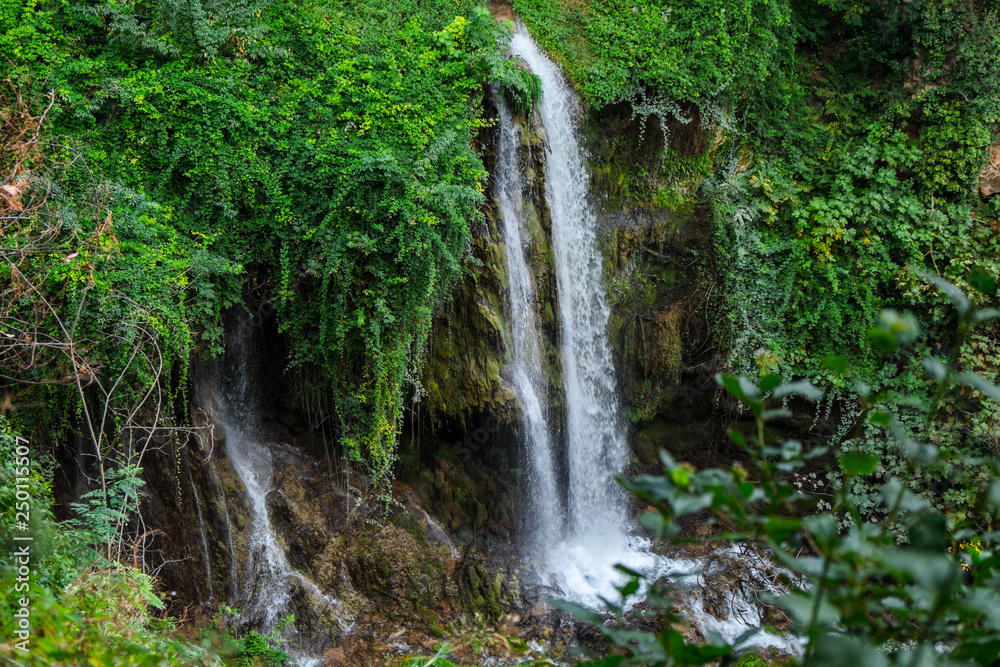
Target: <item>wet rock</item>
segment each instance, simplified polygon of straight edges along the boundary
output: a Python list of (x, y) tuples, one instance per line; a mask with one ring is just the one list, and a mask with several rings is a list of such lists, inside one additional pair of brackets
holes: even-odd
[(1000, 143), (989, 149), (989, 160), (980, 176), (980, 193), (985, 197), (990, 197), (1000, 193)]
[(643, 471), (658, 472), (662, 466), (658, 455), (661, 449), (668, 451), (676, 460), (697, 465), (710, 462), (706, 458), (712, 450), (712, 432), (703, 421), (672, 423), (662, 419), (656, 419), (638, 431), (635, 441), (635, 453), (638, 464)]

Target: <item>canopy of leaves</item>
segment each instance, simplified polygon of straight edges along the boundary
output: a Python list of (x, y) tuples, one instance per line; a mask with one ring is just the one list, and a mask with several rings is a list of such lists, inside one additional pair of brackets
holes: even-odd
[[(505, 28), (474, 2), (201, 3), (162, 1), (130, 3), (54, 2), (38, 8), (4, 5), (0, 30), (0, 55), (16, 64), (37, 97), (52, 89), (49, 127), (97, 180), (110, 208), (119, 207), (117, 268), (95, 264), (81, 251), (66, 268), (88, 266), (92, 272), (74, 279), (135, 297), (139, 293), (182, 333), (180, 345), (214, 354), (221, 346), (220, 309), (239, 300), (240, 284), (252, 279), (277, 306), (279, 326), (291, 342), (291, 364), (318, 366), (333, 389), (342, 444), (379, 479), (389, 471), (407, 374), (420, 357), (432, 308), (446, 297), (469, 246), (469, 225), (477, 218), (486, 174), (472, 146), (480, 126), (483, 85), (493, 81), (515, 102), (526, 107), (538, 96), (537, 81), (502, 55)], [(61, 177), (68, 203), (94, 196), (94, 184)], [(47, 294), (72, 285), (62, 270), (50, 275)], [(102, 316), (116, 322), (123, 314), (102, 297)], [(56, 224), (64, 240), (72, 236), (65, 214)], [(181, 297), (152, 293), (173, 284)], [(36, 35), (37, 45), (25, 51), (23, 36)], [(53, 258), (38, 256), (41, 271)]]

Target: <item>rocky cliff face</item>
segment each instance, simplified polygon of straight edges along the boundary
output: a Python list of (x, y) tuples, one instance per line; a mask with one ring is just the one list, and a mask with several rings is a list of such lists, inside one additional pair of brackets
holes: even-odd
[[(642, 469), (657, 468), (657, 449), (664, 447), (684, 456), (711, 450), (710, 443), (721, 435), (707, 425), (713, 409), (715, 358), (711, 337), (712, 256), (710, 214), (695, 195), (724, 142), (721, 132), (702, 130), (696, 121), (672, 124), (664, 134), (654, 117), (645, 124), (627, 109), (614, 107), (584, 119), (593, 183), (593, 198), (600, 215), (611, 316), (610, 331), (621, 390), (636, 430), (634, 462)], [(506, 437), (518, 440), (520, 420), (516, 398), (504, 379), (504, 366), (510, 361), (505, 247), (495, 201), (486, 207), (486, 222), (476, 230), (472, 263), (453, 300), (437, 315), (423, 380), (428, 394), (415, 407), (418, 425), (410, 442), (418, 441), (424, 467), (438, 465), (445, 479), (499, 447), (523, 460), (515, 445), (497, 443), (495, 426), (502, 426)], [(538, 311), (543, 328), (551, 413), (563, 414), (559, 345), (559, 319), (548, 212), (544, 196), (545, 140), (536, 120), (522, 118), (521, 160), (528, 185), (525, 198), (530, 244), (528, 252), (538, 291)], [(428, 482), (418, 486), (425, 501), (435, 505), (438, 499)], [(488, 164), (496, 147), (495, 134), (484, 141)], [(455, 477), (462, 492), (474, 492), (463, 478)], [(524, 464), (518, 463), (505, 471), (516, 475)], [(482, 441), (484, 423), (489, 431), (489, 445)], [(462, 517), (450, 526), (456, 529), (463, 523)], [(449, 518), (462, 513), (445, 511)]]
[(687, 122), (671, 121), (665, 128), (655, 116), (643, 119), (621, 105), (590, 116), (587, 122), (595, 198), (603, 219), (604, 247), (611, 314), (610, 331), (620, 386), (634, 429), (633, 448), (634, 470), (659, 470), (658, 449), (669, 449), (677, 458), (697, 464), (708, 463), (707, 453), (714, 451), (713, 444), (724, 440), (724, 433), (710, 421), (715, 408), (715, 384), (712, 378), (717, 369), (713, 307), (714, 261), (711, 211), (699, 190), (725, 146), (725, 137), (721, 130), (703, 128), (695, 111)]
[[(436, 313), (421, 379), (425, 393), (410, 404), (400, 447), (399, 478), (388, 515), (380, 503), (357, 504), (366, 491), (363, 479), (346, 477), (342, 462), (330, 458), (327, 438), (297, 399), (297, 381), (285, 378), (277, 331), (267, 324), (256, 328), (257, 379), (271, 395), (262, 403), (261, 436), (270, 443), (274, 468), (268, 500), (269, 518), (292, 567), (316, 586), (292, 583), (291, 596), (302, 648), (314, 654), (335, 649), (350, 623), (376, 622), (369, 609), (386, 606), (413, 608), (412, 623), (433, 626), (423, 615), (471, 610), (497, 617), (512, 601), (511, 577), (475, 556), (475, 547), (514, 543), (523, 509), (524, 438), (516, 396), (504, 376), (510, 355), (505, 244), (495, 201), (490, 201), (473, 235), (472, 259), (452, 299)], [(662, 162), (664, 140), (701, 156), (718, 149), (719, 137), (684, 126), (664, 133), (612, 112), (587, 119), (594, 192), (600, 215), (612, 316), (610, 332), (621, 389), (634, 424), (633, 470), (656, 468), (658, 448), (665, 447), (682, 459), (698, 462), (718, 435), (707, 423), (712, 411), (714, 358), (707, 312), (711, 291), (711, 258), (707, 212), (695, 203), (699, 170), (681, 179)], [(167, 559), (159, 578), (178, 602), (171, 614), (193, 616), (239, 600), (247, 581), (252, 505), (225, 449), (227, 437), (207, 382), (211, 367), (196, 368), (191, 416), (198, 436), (153, 454), (145, 466), (150, 492), (143, 514), (149, 524), (164, 527), (163, 553), (145, 555), (154, 566)], [(537, 122), (522, 118), (524, 138), (519, 150), (526, 181), (528, 257), (536, 283), (549, 401), (555, 415), (563, 413), (557, 300), (549, 218), (544, 195), (544, 137)], [(480, 137), (488, 168), (497, 145), (495, 130)]]
[[(493, 186), (490, 182), (484, 222), (474, 230), (472, 257), (462, 282), (456, 288), (453, 298), (435, 317), (423, 378), (426, 395), (412, 406), (413, 421), (403, 443), (404, 457), (412, 462), (411, 479), (422, 501), (434, 510), (446, 527), (468, 540), (488, 537), (508, 540), (517, 534), (524, 498), (518, 493), (525, 464), (520, 409), (506, 371), (512, 354), (508, 322), (510, 314), (505, 243)], [(559, 353), (558, 315), (549, 216), (544, 195), (544, 137), (531, 119), (520, 118), (525, 130), (519, 152), (526, 183), (524, 197), (528, 237), (527, 257), (537, 286), (537, 310), (542, 327), (544, 371), (548, 382), (548, 403), (556, 414), (562, 413), (562, 388)], [(498, 140), (498, 125), (482, 138), (484, 161), (489, 169), (494, 164)]]
[(1000, 142), (989, 149), (989, 159), (980, 176), (980, 192), (983, 197), (990, 197), (1000, 193)]

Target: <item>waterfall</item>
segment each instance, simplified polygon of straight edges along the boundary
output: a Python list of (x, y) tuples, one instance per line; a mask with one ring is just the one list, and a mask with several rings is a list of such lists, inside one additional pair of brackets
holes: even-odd
[(523, 59), (541, 80), (542, 98), (537, 112), (548, 140), (545, 149), (545, 195), (550, 213), (562, 338), (562, 366), (566, 408), (566, 453), (569, 481), (567, 511), (562, 513), (546, 414), (537, 400), (544, 392), (536, 319), (536, 292), (524, 257), (522, 184), (518, 159), (519, 131), (502, 99), (498, 99), (501, 127), (496, 169), (496, 186), (506, 240), (514, 346), (513, 368), (516, 388), (524, 415), (531, 468), (529, 481), (539, 532), (531, 547), (541, 552), (542, 562), (537, 572), (543, 584), (559, 589), (556, 595), (598, 611), (619, 599), (618, 588), (628, 580), (616, 566), (643, 574), (643, 585), (624, 605), (628, 607), (644, 597), (650, 583), (669, 575), (688, 595), (689, 616), (704, 633), (719, 632), (731, 642), (742, 636), (742, 646), (774, 647), (795, 654), (798, 640), (760, 632), (749, 638), (743, 634), (761, 624), (763, 617), (755, 599), (738, 589), (726, 601), (725, 619), (706, 613), (700, 593), (726, 560), (744, 562), (753, 572), (766, 572), (773, 566), (755, 554), (722, 549), (705, 562), (672, 559), (654, 554), (651, 542), (635, 534), (624, 492), (613, 479), (623, 473), (628, 459), (628, 446), (617, 395), (616, 378), (607, 331), (610, 314), (602, 278), (602, 260), (597, 240), (597, 217), (589, 205), (589, 176), (577, 138), (575, 94), (555, 64), (535, 45), (522, 24), (511, 40), (512, 54)]
[(223, 391), (216, 390), (215, 397), (219, 412), (216, 418), (226, 432), (226, 451), (236, 473), (244, 485), (251, 509), (251, 521), (245, 582), (238, 601), (242, 622), (259, 623), (266, 635), (280, 619), (291, 612), (292, 586), (294, 581), (308, 594), (314, 596), (325, 606), (332, 608), (344, 631), (349, 631), (349, 625), (343, 621), (338, 599), (325, 594), (305, 575), (291, 567), (271, 523), (267, 505), (267, 495), (271, 491), (274, 468), (273, 454), (270, 445), (259, 434), (258, 408), (249, 367), (249, 349), (252, 330), (249, 318), (243, 313), (237, 313), (235, 330), (227, 332), (226, 362), (226, 380)]
[[(537, 110), (547, 138), (545, 194), (550, 213), (562, 339), (562, 368), (566, 407), (565, 439), (568, 476), (567, 509), (563, 531), (550, 527), (539, 574), (544, 582), (561, 590), (563, 596), (592, 608), (602, 608), (603, 599), (614, 600), (625, 577), (614, 567), (620, 564), (653, 578), (689, 570), (692, 564), (654, 556), (646, 539), (633, 535), (625, 494), (615, 480), (628, 461), (628, 448), (617, 394), (616, 379), (607, 330), (610, 315), (602, 274), (603, 265), (597, 237), (598, 219), (588, 202), (590, 191), (589, 174), (579, 145), (575, 118), (579, 111), (575, 94), (557, 66), (538, 48), (522, 24), (511, 40), (512, 55), (522, 58), (541, 80), (542, 98)], [(540, 366), (529, 360), (531, 345), (537, 346), (536, 332), (517, 333), (520, 327), (533, 326), (535, 296), (529, 277), (522, 281), (516, 274), (524, 260), (519, 226), (508, 220), (520, 218), (515, 177), (517, 137), (505, 107), (500, 103), (502, 129), (497, 174), (507, 245), (515, 345), (515, 374), (521, 358), (533, 368)], [(529, 427), (528, 445), (532, 464), (531, 491), (538, 513), (553, 521), (559, 520), (558, 501), (548, 497), (557, 493), (549, 441), (535, 436), (534, 418), (539, 387), (527, 381), (517, 388)]]
[(205, 561), (205, 573), (209, 596), (205, 602), (210, 603), (214, 600), (214, 593), (212, 580), (211, 559), (205, 527), (205, 521), (203, 515), (201, 501), (193, 480), (189, 477), (192, 492), (195, 504), (201, 543), (203, 551), (203, 557)]
[(524, 228), (523, 181), (518, 150), (522, 136), (501, 96), (496, 95), (501, 124), (495, 175), (496, 190), (506, 246), (507, 266), (510, 299), (513, 358), (511, 366), (513, 384), (521, 405), (529, 455), (529, 484), (533, 491), (529, 531), (535, 545), (542, 545), (558, 536), (561, 530), (563, 513), (557, 485), (550, 427), (546, 408), (540, 397), (545, 396), (545, 390), (534, 280), (525, 256)]
[(588, 203), (590, 185), (588, 172), (579, 148), (574, 116), (577, 111), (576, 97), (556, 65), (544, 55), (523, 28), (512, 38), (511, 52), (524, 59), (541, 80), (543, 96), (538, 110), (547, 135), (545, 192), (550, 211), (563, 344), (563, 369), (567, 411), (570, 531), (575, 538), (620, 541), (626, 518), (624, 494), (612, 478), (623, 471), (629, 450), (622, 432), (616, 389), (615, 374), (606, 330), (610, 314), (602, 278), (602, 260), (597, 241), (597, 219)]

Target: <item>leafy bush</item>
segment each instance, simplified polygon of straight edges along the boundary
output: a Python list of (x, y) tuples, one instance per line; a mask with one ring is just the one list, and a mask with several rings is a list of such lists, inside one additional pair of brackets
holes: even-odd
[(239, 646), (235, 663), (237, 667), (281, 667), (286, 664), (290, 657), (288, 653), (284, 652), (280, 647), (284, 640), (279, 637), (280, 633), (294, 623), (294, 616), (289, 615), (276, 624), (266, 637), (252, 630), (239, 640)]
[[(757, 424), (756, 439), (748, 440), (736, 430), (730, 435), (754, 457), (760, 477), (752, 481), (741, 467), (695, 471), (663, 452), (664, 477), (638, 477), (625, 485), (658, 509), (641, 517), (643, 523), (662, 538), (678, 534), (677, 517), (710, 509), (726, 529), (718, 539), (763, 546), (787, 572), (783, 582), (789, 592), (777, 597), (761, 595), (763, 601), (780, 606), (791, 620), (790, 631), (803, 639), (803, 654), (791, 660), (794, 665), (993, 665), (1000, 648), (1000, 560), (997, 556), (1000, 535), (993, 531), (980, 532), (971, 522), (951, 519), (911, 490), (925, 473), (944, 469), (960, 455), (911, 439), (895, 416), (877, 409), (879, 398), (863, 388), (870, 423), (887, 429), (908, 463), (902, 472), (881, 478), (877, 522), (860, 513), (852, 482), (885, 473), (880, 457), (851, 450), (838, 455), (840, 483), (833, 489), (833, 503), (824, 510), (819, 498), (799, 490), (795, 476), (808, 460), (829, 453), (827, 447), (805, 452), (800, 441), (775, 442), (766, 432), (767, 423), (790, 414), (779, 404), (792, 395), (816, 402), (823, 393), (809, 382), (782, 384), (776, 375), (765, 375), (757, 385), (744, 377), (721, 375), (718, 382), (750, 411)], [(600, 616), (563, 602), (562, 606), (594, 624), (621, 651), (591, 666), (704, 664), (717, 660), (730, 665), (741, 657), (737, 646), (710, 636), (707, 644), (690, 644), (668, 624), (658, 635), (623, 630), (605, 624)], [(1000, 388), (973, 374), (954, 370), (957, 348), (950, 363), (927, 359), (923, 365), (936, 384), (939, 399), (954, 387), (966, 387), (1000, 403)], [(934, 279), (955, 305), (958, 315), (958, 348), (971, 330), (1000, 316), (1000, 309), (975, 310), (961, 291), (943, 280)], [(885, 314), (883, 327), (872, 330), (873, 341), (886, 353), (911, 345), (918, 336), (914, 319)], [(1000, 459), (964, 457), (963, 463), (984, 469), (984, 491), (978, 507), (993, 520), (1000, 514)], [(623, 597), (638, 589), (635, 578), (621, 589)], [(904, 532), (904, 543), (897, 541), (897, 529)], [(831, 367), (841, 368), (840, 361), (830, 360)]]
[[(472, 145), (486, 122), (481, 116), (484, 85), (493, 82), (517, 105), (526, 109), (539, 95), (538, 80), (504, 56), (503, 43), (510, 31), (475, 2), (424, 2), (224, 3), (210, 8), (198, 3), (155, 0), (136, 3), (107, 2), (84, 7), (56, 3), (32, 17), (36, 31), (54, 35), (37, 59), (18, 47), (15, 10), (5, 13), (0, 51), (21, 73), (7, 107), (29, 99), (44, 109), (46, 136), (63, 136), (50, 151), (47, 180), (59, 186), (48, 210), (24, 215), (23, 233), (52, 220), (60, 254), (33, 253), (28, 263), (61, 321), (81, 311), (94, 358), (87, 361), (103, 381), (136, 358), (163, 362), (164, 374), (152, 369), (116, 386), (140, 398), (167, 382), (173, 361), (184, 367), (191, 352), (216, 353), (221, 349), (220, 311), (239, 301), (243, 287), (275, 305), (279, 327), (287, 336), (291, 366), (310, 378), (324, 420), (335, 425), (345, 457), (361, 463), (377, 482), (391, 472), (404, 392), (421, 357), (433, 308), (446, 298), (468, 252), (471, 225), (479, 220), (486, 174)], [(4, 235), (3, 246), (13, 252), (32, 243), (22, 234)], [(11, 298), (9, 313), (14, 320), (24, 315), (24, 303)]]
[[(0, 560), (0, 586), (11, 593), (0, 597), (0, 613), (6, 642), (0, 648), (0, 660), (11, 660), (11, 664), (114, 665), (222, 664), (215, 650), (208, 646), (197, 646), (178, 639), (171, 624), (154, 618), (151, 611), (164, 608), (153, 588), (153, 580), (138, 569), (105, 560), (90, 546), (93, 535), (70, 524), (57, 522), (52, 513), (51, 462), (39, 455), (36, 445), (28, 446), (31, 456), (18, 455), (16, 434), (7, 419), (0, 416), (0, 546), (10, 555), (16, 547), (30, 544), (29, 575), (18, 572), (13, 557)], [(30, 630), (27, 653), (16, 647), (21, 598), (28, 598)], [(20, 509), (16, 492), (25, 491), (28, 497), (28, 531), (15, 525)], [(31, 542), (13, 540), (26, 534), (32, 538)]]

